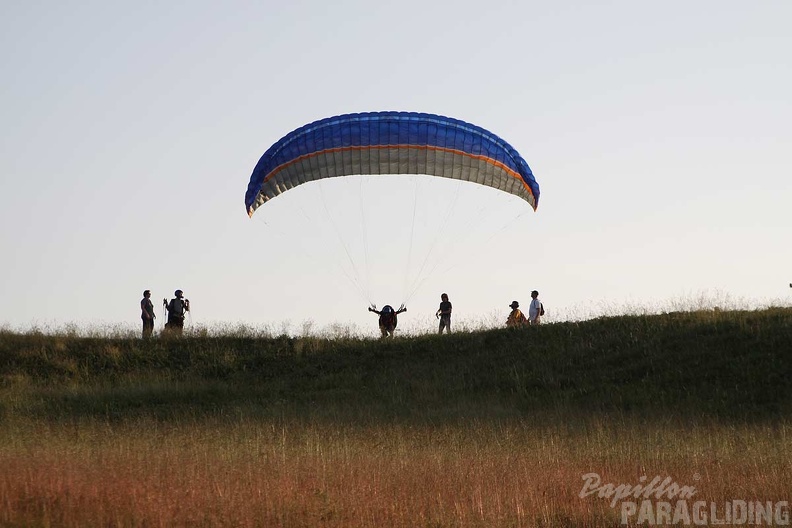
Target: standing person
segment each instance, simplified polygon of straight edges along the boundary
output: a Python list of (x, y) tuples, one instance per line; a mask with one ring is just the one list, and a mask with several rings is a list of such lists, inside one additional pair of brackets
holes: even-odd
[(544, 311), (543, 306), (541, 302), (538, 298), (538, 291), (534, 289), (531, 293), (532, 300), (529, 306), (529, 325), (534, 326), (541, 324), (541, 316), (544, 315)]
[(168, 315), (166, 327), (169, 331), (176, 335), (182, 335), (185, 315), (190, 309), (189, 300), (183, 298), (183, 294), (182, 290), (176, 290), (174, 294), (176, 296), (171, 301), (166, 304)]
[(156, 316), (154, 312), (154, 307), (152, 301), (150, 300), (151, 294), (150, 290), (145, 290), (143, 293), (143, 298), (140, 302), (141, 312), (141, 317), (143, 326), (142, 333), (142, 338), (146, 339), (151, 337), (154, 329), (154, 320)]
[(381, 311), (377, 310), (376, 307), (369, 307), (368, 310), (379, 315), (379, 328), (381, 332), (381, 338), (389, 337), (393, 339), (396, 326), (397, 326), (397, 315), (407, 311), (403, 304), (396, 312), (390, 305), (385, 305)]
[(518, 301), (514, 301), (508, 306), (513, 309), (509, 315), (506, 323), (507, 327), (511, 327), (518, 328), (524, 326), (527, 322), (526, 318), (519, 308), (519, 304)]
[(439, 319), (439, 334), (443, 334), (444, 327), (450, 335), (450, 330), (452, 307), (447, 294), (443, 293), (441, 296), (441, 302), (435, 316)]

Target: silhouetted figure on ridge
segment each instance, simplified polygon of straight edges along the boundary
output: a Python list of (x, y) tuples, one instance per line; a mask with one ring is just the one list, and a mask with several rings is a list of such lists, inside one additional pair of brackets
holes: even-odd
[(385, 305), (381, 310), (377, 310), (376, 307), (369, 307), (368, 310), (379, 315), (379, 326), (382, 338), (390, 337), (394, 337), (394, 332), (397, 325), (397, 315), (407, 311), (406, 307), (403, 304), (398, 310), (394, 310), (390, 305)]

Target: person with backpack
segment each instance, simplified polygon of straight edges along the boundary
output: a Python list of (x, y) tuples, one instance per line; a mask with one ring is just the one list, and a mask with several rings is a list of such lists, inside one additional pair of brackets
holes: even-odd
[(541, 318), (544, 314), (544, 310), (543, 306), (541, 302), (538, 298), (538, 291), (534, 289), (531, 293), (532, 300), (529, 306), (529, 314), (528, 321), (531, 326), (535, 326), (541, 324)]
[(516, 328), (522, 327), (526, 325), (527, 321), (524, 314), (520, 311), (518, 301), (513, 301), (509, 306), (512, 310), (507, 319), (506, 325), (507, 327)]
[(407, 311), (406, 307), (403, 304), (398, 310), (394, 310), (390, 305), (385, 305), (382, 310), (377, 310), (376, 307), (369, 307), (368, 310), (379, 315), (379, 328), (381, 332), (381, 338), (389, 337), (393, 339), (396, 326), (397, 326), (397, 315)]
[(449, 297), (445, 292), (441, 296), (441, 302), (439, 308), (436, 313), (436, 316), (439, 320), (439, 334), (443, 333), (444, 327), (448, 333), (450, 333), (451, 316), (452, 310), (452, 305), (449, 301)]
[(183, 294), (182, 290), (176, 290), (174, 294), (175, 296), (170, 302), (166, 303), (166, 308), (168, 315), (165, 327), (168, 331), (176, 335), (182, 335), (185, 316), (190, 309), (189, 300), (183, 298)]
[(140, 302), (141, 312), (141, 317), (143, 326), (142, 333), (142, 338), (146, 339), (151, 337), (154, 329), (154, 320), (156, 316), (154, 312), (154, 305), (150, 298), (151, 294), (150, 290), (145, 290), (143, 293), (143, 298)]

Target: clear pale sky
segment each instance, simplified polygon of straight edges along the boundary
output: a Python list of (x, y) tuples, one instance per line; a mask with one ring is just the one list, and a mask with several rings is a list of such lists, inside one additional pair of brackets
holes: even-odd
[[(377, 322), (366, 306), (409, 302), (399, 324), (414, 331), (433, 330), (441, 292), (450, 294), (456, 324), (501, 324), (513, 299), (528, 304), (531, 289), (538, 289), (553, 321), (626, 306), (662, 307), (710, 296), (746, 305), (792, 302), (792, 274), (790, 153), (792, 149), (792, 3), (779, 1), (560, 2), (452, 1), (130, 2), (100, 1), (8, 1), (0, 3), (0, 248), (0, 325), (14, 328), (117, 325), (137, 328), (142, 290), (151, 289), (157, 307), (179, 287), (193, 303), (192, 325), (243, 324), (295, 331), (350, 327), (373, 334)], [(517, 148), (532, 168), (543, 192), (537, 212), (511, 196), (481, 187), (420, 177), (355, 178), (299, 187), (269, 202), (249, 220), (242, 202), (251, 171), (263, 152), (283, 135), (310, 121), (343, 113), (381, 110), (419, 111), (455, 117), (489, 129)]]

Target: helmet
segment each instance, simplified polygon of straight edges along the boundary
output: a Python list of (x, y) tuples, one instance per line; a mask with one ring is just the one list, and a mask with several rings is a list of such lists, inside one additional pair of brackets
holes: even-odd
[(390, 313), (394, 311), (392, 307), (389, 305), (385, 305), (382, 310), (383, 313)]
[(183, 295), (183, 291), (181, 290), (176, 290), (174, 293), (175, 296), (181, 298)]

